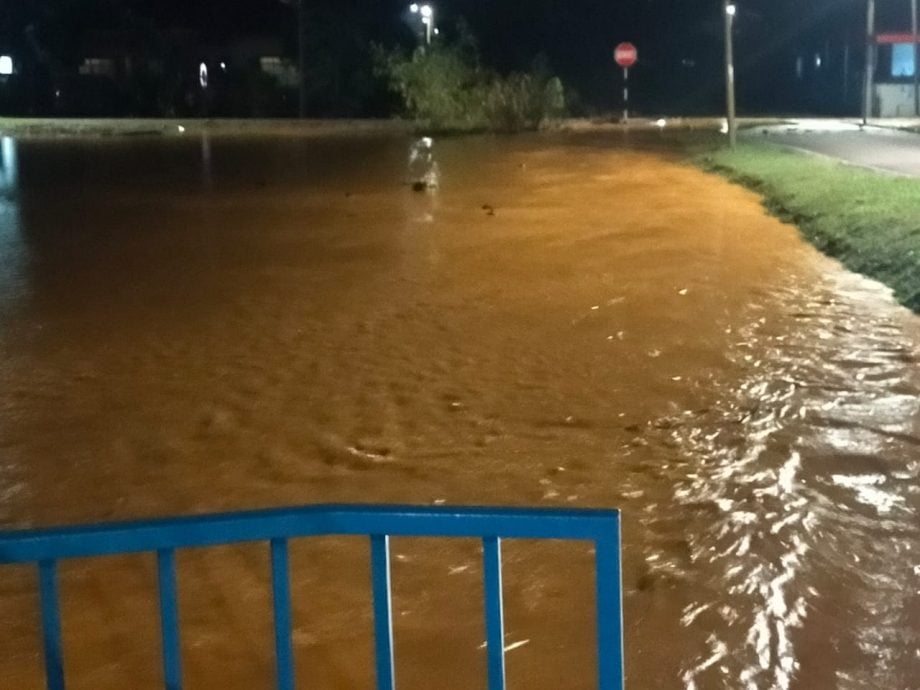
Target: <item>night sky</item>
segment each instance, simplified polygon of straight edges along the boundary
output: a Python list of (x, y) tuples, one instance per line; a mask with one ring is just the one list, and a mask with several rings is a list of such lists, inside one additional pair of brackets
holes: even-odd
[[(571, 91), (573, 103), (580, 103), (585, 111), (616, 108), (621, 90), (621, 75), (612, 61), (613, 45), (626, 39), (638, 45), (641, 61), (632, 74), (635, 105), (648, 113), (714, 112), (722, 97), (722, 0), (433, 0), (442, 37), (450, 40), (461, 17), (477, 39), (484, 64), (500, 71), (528, 70), (540, 55)], [(862, 65), (865, 0), (737, 0), (736, 47), (741, 112), (815, 111), (840, 112), (850, 109)], [(37, 17), (49, 42), (76, 42), (84, 32), (116, 27), (128, 17), (162, 27), (189, 28), (203, 44), (218, 44), (251, 34), (278, 36), (291, 56), (296, 46), (295, 8), (278, 0), (7, 0), (0, 9), (0, 36), (22, 34), (22, 26)], [(307, 61), (311, 68), (349, 72), (342, 84), (372, 79), (371, 44), (414, 46), (407, 0), (305, 0), (307, 11)], [(909, 0), (878, 0), (880, 29), (909, 28)], [(847, 71), (854, 82), (844, 87), (843, 48), (849, 48)], [(361, 104), (351, 103), (341, 111), (361, 113)], [(802, 60), (805, 66), (796, 83), (795, 60)], [(822, 65), (818, 70), (813, 64), (820, 53)]]
[[(640, 64), (634, 71), (634, 89), (639, 105), (652, 110), (710, 111), (721, 99), (722, 22), (721, 0), (467, 0), (441, 0), (435, 3), (440, 28), (448, 38), (462, 16), (478, 40), (484, 63), (499, 70), (528, 70), (537, 55), (545, 55), (550, 65), (587, 105), (605, 109), (616, 105), (620, 94), (620, 75), (610, 58), (614, 44), (629, 39), (640, 48)], [(849, 43), (855, 72), (861, 59), (866, 0), (738, 0), (736, 44), (741, 106), (755, 109), (796, 107), (791, 80), (796, 56), (825, 52), (832, 68), (835, 58), (839, 61), (844, 45)], [(305, 0), (316, 23), (328, 26), (332, 35), (350, 32), (336, 17), (346, 17), (363, 42), (374, 41), (389, 44), (407, 40), (406, 1)], [(188, 20), (210, 34), (233, 33), (242, 27), (262, 25), (266, 30), (292, 16), (289, 6), (262, 0), (229, 4), (204, 0), (174, 4)], [(905, 26), (908, 19), (907, 0), (879, 0), (879, 26)]]

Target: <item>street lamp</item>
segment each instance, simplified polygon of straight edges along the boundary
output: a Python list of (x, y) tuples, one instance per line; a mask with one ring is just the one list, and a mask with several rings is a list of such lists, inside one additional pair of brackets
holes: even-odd
[[(298, 102), (298, 114), (300, 118), (306, 117), (307, 95), (307, 90), (305, 73), (306, 71), (306, 53), (305, 38), (306, 16), (305, 0), (281, 0), (282, 4), (286, 4), (292, 6), (295, 10), (297, 14), (297, 40), (298, 62), (298, 89), (299, 95)], [(225, 69), (224, 64), (221, 62), (221, 69)]]
[(438, 33), (434, 26), (434, 10), (431, 4), (424, 4), (420, 5), (416, 3), (412, 3), (409, 7), (411, 13), (416, 14), (420, 14), (422, 22), (426, 30), (426, 44), (430, 46), (433, 31), (436, 35)]
[(725, 36), (725, 68), (727, 111), (727, 124), (730, 148), (735, 150), (737, 141), (737, 131), (734, 74), (733, 45), (733, 28), (734, 20), (737, 10), (736, 5), (729, 0), (723, 0)]
[(911, 0), (911, 28), (913, 48), (914, 74), (914, 115), (920, 118), (920, 48), (918, 48), (918, 32), (920, 32), (918, 12), (918, 0)]

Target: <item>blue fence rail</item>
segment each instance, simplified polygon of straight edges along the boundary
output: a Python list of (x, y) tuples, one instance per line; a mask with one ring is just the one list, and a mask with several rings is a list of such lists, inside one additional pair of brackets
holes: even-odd
[(501, 539), (550, 539), (594, 541), (595, 561), (599, 690), (622, 690), (624, 684), (619, 511), (451, 507), (323, 505), (302, 507), (0, 533), (0, 564), (37, 563), (38, 569), (47, 689), (65, 690), (65, 682), (56, 563), (63, 559), (145, 552), (156, 552), (165, 690), (182, 690), (182, 679), (175, 557), (175, 549), (204, 547), (256, 541), (268, 541), (271, 562), (277, 681), (278, 690), (294, 690), (294, 658), (291, 634), (291, 601), (287, 541), (293, 538), (338, 535), (362, 535), (370, 538), (377, 690), (395, 690), (391, 601), (389, 541), (391, 537), (443, 537), (480, 538), (483, 544), (488, 690), (505, 689), (504, 631), (501, 570)]

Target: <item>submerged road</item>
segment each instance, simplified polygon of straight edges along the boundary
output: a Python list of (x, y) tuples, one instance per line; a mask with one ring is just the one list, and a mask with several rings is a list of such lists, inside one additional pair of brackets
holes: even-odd
[(856, 124), (839, 121), (802, 121), (790, 124), (772, 125), (749, 130), (744, 135), (750, 139), (761, 139), (773, 143), (835, 158), (854, 165), (904, 175), (920, 177), (920, 135), (904, 131), (871, 126), (863, 128)]
[[(626, 665), (629, 690), (868, 690), (918, 688), (920, 655), (920, 319), (892, 301), (889, 289), (845, 270), (764, 211), (758, 195), (675, 160), (663, 134), (545, 135), (410, 140), (402, 137), (226, 137), (0, 141), (0, 529), (327, 502), (622, 508)], [(481, 552), (476, 541), (393, 539), (393, 611), (399, 690), (477, 690), (485, 677)], [(584, 690), (595, 687), (594, 557), (587, 544), (508, 541), (502, 549), (509, 689)], [(269, 690), (274, 684), (269, 556), (264, 544), (182, 551), (177, 557), (184, 682), (196, 690)], [(60, 569), (64, 658), (70, 689), (144, 690), (162, 687), (155, 561), (147, 555), (67, 562)], [(373, 688), (373, 625), (367, 543), (360, 539), (317, 538), (291, 544), (291, 590), (297, 687), (319, 690)], [(0, 689), (44, 689), (34, 570), (0, 567)], [(433, 184), (419, 193), (409, 183), (421, 177)]]

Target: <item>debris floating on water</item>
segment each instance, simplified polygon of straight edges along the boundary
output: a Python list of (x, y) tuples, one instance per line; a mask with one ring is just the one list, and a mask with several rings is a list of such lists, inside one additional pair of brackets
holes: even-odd
[(515, 649), (517, 649), (526, 645), (530, 642), (530, 639), (527, 639), (509, 644), (504, 647), (504, 650), (506, 653)]
[[(504, 652), (509, 652), (529, 644), (530, 639), (526, 639), (516, 642), (510, 643), (504, 647)], [(485, 641), (479, 645), (478, 649), (485, 649), (488, 647), (488, 643), (489, 642)]]

